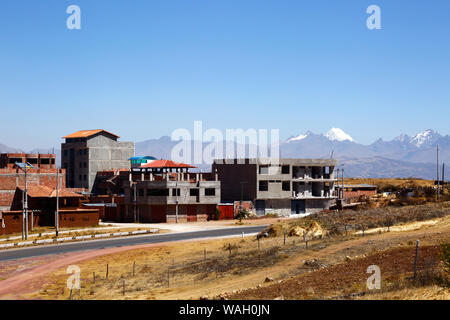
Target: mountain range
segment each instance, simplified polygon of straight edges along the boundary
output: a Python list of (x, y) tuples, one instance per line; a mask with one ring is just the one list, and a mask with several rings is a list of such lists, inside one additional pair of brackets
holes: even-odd
[[(402, 134), (390, 141), (379, 139), (368, 145), (361, 144), (343, 130), (339, 128), (333, 128), (324, 134), (316, 134), (310, 131), (299, 134), (280, 142), (280, 156), (286, 158), (331, 158), (338, 159), (345, 169), (345, 175), (349, 177), (397, 177), (402, 178), (413, 177), (427, 179), (436, 179), (436, 145), (439, 145), (440, 167), (443, 163), (450, 164), (450, 135), (444, 136), (435, 131), (430, 129), (412, 136)], [(163, 136), (158, 139), (149, 139), (135, 144), (135, 152), (137, 156), (149, 155), (164, 159), (170, 159), (172, 150), (179, 142), (173, 141), (167, 136)], [(24, 151), (0, 144), (0, 152), (22, 152)], [(205, 171), (210, 170), (210, 165), (203, 163), (199, 164), (195, 162), (192, 155), (190, 162)], [(35, 149), (27, 152), (36, 152), (47, 153), (49, 149)], [(235, 151), (240, 145), (234, 141)], [(203, 150), (209, 143), (203, 141)], [(245, 144), (247, 155), (250, 146)], [(55, 148), (55, 152), (59, 155), (60, 150)], [(59, 163), (59, 156), (56, 162)]]
[[(438, 143), (440, 150), (440, 163), (450, 164), (450, 135), (443, 136), (435, 131), (430, 129), (412, 136), (403, 134), (390, 141), (380, 139), (369, 145), (360, 144), (352, 137), (339, 128), (333, 128), (324, 134), (316, 134), (310, 131), (293, 136), (286, 140), (280, 142), (280, 156), (286, 158), (328, 158), (332, 157), (339, 160), (340, 164), (344, 165), (346, 177), (388, 177), (392, 178), (396, 177), (403, 178), (413, 177), (427, 179), (436, 179), (436, 147)], [(160, 158), (170, 158), (172, 148), (179, 143), (171, 140), (167, 135), (157, 139), (152, 139), (135, 143), (136, 155), (150, 155)], [(194, 164), (203, 170), (209, 170), (211, 166), (204, 164)], [(204, 148), (209, 143), (202, 143)], [(234, 143), (235, 151), (238, 144)], [(249, 146), (245, 145), (247, 151)]]

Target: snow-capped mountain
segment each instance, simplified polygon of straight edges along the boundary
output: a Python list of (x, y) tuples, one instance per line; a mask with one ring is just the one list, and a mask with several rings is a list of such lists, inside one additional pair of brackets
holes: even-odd
[(349, 135), (339, 128), (332, 128), (332, 129), (328, 131), (325, 135), (329, 140), (334, 141), (338, 141), (342, 142), (343, 141), (347, 141), (354, 142), (354, 139)]
[[(339, 128), (331, 128), (327, 133), (323, 135), (326, 138), (331, 141), (336, 141), (341, 142), (346, 141), (355, 142), (355, 140), (349, 135)], [(300, 141), (312, 136), (316, 135), (310, 131), (308, 131), (304, 134), (302, 134), (295, 136), (293, 136), (286, 140), (286, 142), (290, 143), (288, 142)]]
[(418, 134), (411, 138), (410, 143), (414, 144), (415, 146), (419, 148), (423, 145), (427, 144), (434, 143), (439, 139), (443, 137), (442, 136), (434, 131), (430, 129), (427, 129), (427, 130), (423, 132)]
[(298, 141), (302, 140), (306, 138), (312, 134), (313, 133), (309, 131), (304, 134), (301, 134), (297, 136), (293, 136), (286, 140), (286, 142)]

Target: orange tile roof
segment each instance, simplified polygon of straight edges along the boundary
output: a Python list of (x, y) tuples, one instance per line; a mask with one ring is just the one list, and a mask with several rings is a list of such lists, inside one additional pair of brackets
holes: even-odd
[(143, 165), (139, 168), (196, 168), (195, 166), (187, 165), (189, 164), (180, 163), (169, 160), (155, 160), (151, 162)]
[(96, 129), (92, 130), (81, 130), (74, 133), (68, 135), (62, 138), (68, 139), (66, 138), (82, 138), (89, 137), (93, 135), (97, 134), (101, 132), (105, 132), (118, 138), (120, 138), (120, 137), (112, 133), (102, 129)]
[[(30, 197), (43, 198), (55, 198), (56, 196), (56, 188), (51, 188), (47, 186), (42, 185), (36, 186), (32, 185), (27, 187), (27, 193)], [(65, 198), (72, 197), (83, 197), (82, 195), (71, 191), (69, 189), (63, 188), (58, 191), (59, 195), (59, 197)], [(24, 191), (24, 187), (20, 185), (19, 190)]]

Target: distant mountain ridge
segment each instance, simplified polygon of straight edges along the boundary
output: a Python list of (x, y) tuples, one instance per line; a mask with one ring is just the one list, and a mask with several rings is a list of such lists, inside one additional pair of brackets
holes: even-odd
[[(293, 136), (280, 142), (280, 156), (286, 158), (328, 158), (332, 157), (339, 160), (345, 167), (346, 176), (363, 177), (398, 177), (402, 178), (411, 177), (430, 179), (436, 179), (436, 147), (438, 143), (440, 150), (440, 162), (450, 166), (450, 135), (444, 136), (433, 130), (429, 129), (412, 136), (402, 134), (389, 141), (379, 139), (369, 145), (360, 144), (351, 136), (339, 128), (333, 128), (324, 134), (316, 134), (310, 131)], [(148, 155), (170, 160), (172, 149), (180, 142), (171, 140), (170, 136), (163, 136), (158, 139), (151, 139), (135, 143), (135, 155)], [(195, 165), (201, 170), (210, 170), (210, 165), (203, 163), (195, 163), (193, 156), (193, 149), (190, 163)], [(0, 152), (23, 152), (23, 150), (12, 148), (0, 143)], [(53, 148), (46, 149), (42, 148), (29, 151), (34, 152), (47, 153)], [(58, 164), (60, 160), (60, 149), (55, 149)], [(210, 143), (203, 142), (203, 149)], [(248, 155), (249, 144), (245, 146)], [(235, 151), (238, 145), (234, 143)]]
[[(328, 158), (332, 156), (344, 165), (347, 176), (362, 177), (398, 177), (402, 178), (413, 177), (428, 179), (436, 179), (436, 144), (440, 145), (440, 160), (450, 165), (450, 135), (443, 136), (430, 129), (413, 136), (401, 135), (388, 142), (380, 139), (369, 145), (358, 144), (355, 139), (341, 129), (333, 128), (325, 134), (316, 134), (310, 131), (294, 136), (280, 142), (280, 156), (286, 158)], [(136, 143), (136, 155), (150, 155), (160, 158), (170, 158), (172, 148), (180, 142), (171, 140), (167, 135), (158, 139), (152, 139)], [(196, 164), (201, 170), (209, 170), (210, 165)]]

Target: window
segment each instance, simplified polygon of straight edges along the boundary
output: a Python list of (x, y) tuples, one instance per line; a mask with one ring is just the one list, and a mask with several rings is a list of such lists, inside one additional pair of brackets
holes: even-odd
[(64, 156), (67, 156), (68, 153), (67, 150), (64, 150)]
[(266, 165), (260, 165), (259, 168), (259, 174), (268, 174), (269, 167)]
[(288, 165), (283, 165), (282, 168), (282, 174), (289, 174), (290, 170), (290, 166)]
[(259, 181), (259, 191), (268, 191), (268, 181)]
[(195, 189), (194, 187), (194, 189), (190, 189), (190, 196), (199, 196), (199, 189)]
[(147, 189), (147, 196), (169, 196), (169, 189)]
[(172, 189), (172, 196), (180, 196), (180, 189), (179, 188), (177, 189)]
[(215, 196), (215, 188), (206, 188), (205, 191), (205, 196)]
[(282, 190), (285, 191), (290, 191), (291, 189), (290, 185), (290, 181), (283, 181), (282, 184)]
[(85, 161), (83, 164), (84, 168), (87, 168), (87, 163)]
[(80, 173), (79, 177), (79, 181), (83, 180), (82, 179), (82, 175)]
[(87, 175), (85, 174), (83, 177), (85, 182), (87, 179)]

